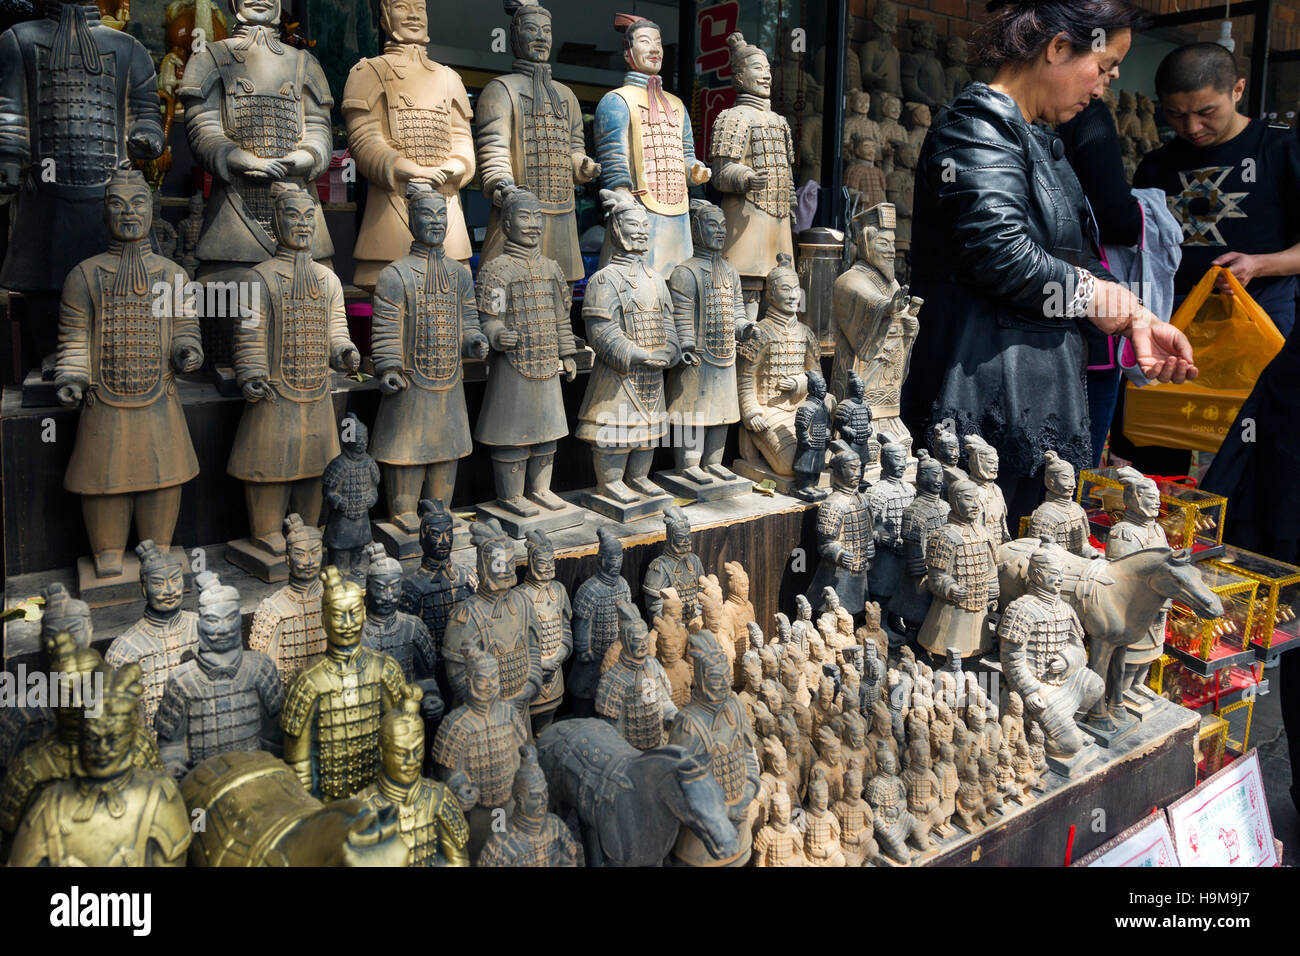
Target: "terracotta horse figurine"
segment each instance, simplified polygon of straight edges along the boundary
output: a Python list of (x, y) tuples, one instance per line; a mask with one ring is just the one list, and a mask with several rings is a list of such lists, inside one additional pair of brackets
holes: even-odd
[[(1089, 640), (1089, 667), (1105, 679), (1107, 690), (1088, 716), (1088, 722), (1102, 729), (1114, 729), (1112, 714), (1122, 711), (1126, 649), (1143, 638), (1159, 616), (1167, 600), (1175, 600), (1202, 618), (1215, 618), (1225, 613), (1220, 599), (1205, 584), (1196, 564), (1221, 552), (1212, 549), (1193, 554), (1166, 548), (1151, 548), (1109, 561), (1105, 558), (1087, 559), (1070, 554), (1065, 555), (1065, 581), (1060, 595), (1073, 607)], [(1042, 544), (1039, 538), (1023, 538), (1001, 545), (998, 564), (1002, 606), (1028, 592), (1026, 572), (1029, 556)]]
[(739, 851), (739, 838), (736, 827), (728, 818), (724, 792), (713, 774), (709, 756), (689, 755), (681, 746), (665, 746), (642, 752), (629, 745), (609, 722), (597, 719), (575, 719), (552, 724), (538, 738), (539, 761), (548, 782), (553, 810), (563, 819), (572, 808), (577, 813), (588, 866), (655, 866), (663, 864), (675, 844), (682, 824), (692, 829), (715, 859), (725, 859)]

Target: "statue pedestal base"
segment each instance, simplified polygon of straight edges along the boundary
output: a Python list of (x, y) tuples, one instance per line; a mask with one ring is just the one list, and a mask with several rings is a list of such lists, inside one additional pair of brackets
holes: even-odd
[(1050, 770), (1064, 778), (1069, 779), (1080, 775), (1099, 756), (1100, 748), (1095, 745), (1091, 741), (1087, 741), (1084, 747), (1073, 755), (1068, 757), (1046, 754), (1046, 761)]
[(1125, 737), (1137, 729), (1140, 722), (1138, 718), (1125, 711), (1121, 714), (1112, 714), (1112, 719), (1115, 726), (1115, 730), (1107, 730), (1098, 728), (1088, 720), (1080, 721), (1081, 728), (1096, 740), (1101, 747), (1112, 748)]
[(1127, 690), (1124, 696), (1124, 704), (1128, 711), (1140, 721), (1153, 710), (1155, 700), (1162, 699), (1151, 688), (1143, 684)]
[(660, 471), (654, 474), (654, 480), (676, 497), (703, 502), (720, 500), (748, 493), (752, 490), (753, 482), (746, 478), (738, 477), (729, 481), (724, 481), (715, 477), (710, 483), (704, 484), (697, 483), (679, 472)]
[(273, 583), (287, 580), (289, 575), (286, 556), (271, 551), (252, 539), (246, 538), (227, 542), (226, 560), (242, 570), (266, 583)]
[(547, 534), (583, 524), (587, 516), (583, 509), (569, 502), (563, 510), (555, 511), (538, 505), (539, 514), (531, 517), (522, 517), (502, 507), (495, 500), (475, 506), (480, 518), (486, 519), (491, 518), (499, 522), (503, 530), (513, 539), (523, 539), (529, 531), (543, 531)]
[[(141, 598), (139, 557), (129, 550), (123, 555), (122, 569), (119, 574), (107, 577), (97, 577), (93, 560), (90, 556), (79, 557), (76, 562), (79, 596), (93, 609), (134, 602)], [(171, 560), (180, 562), (183, 570), (185, 590), (192, 589), (193, 577), (186, 552), (178, 546), (172, 546), (168, 553)]]
[[(372, 521), (372, 538), (383, 545), (390, 556), (400, 561), (422, 557), (422, 549), (419, 540), (419, 535), (407, 533), (394, 523), (385, 521)], [(467, 523), (456, 517), (453, 532), (453, 549), (458, 549), (469, 545), (470, 534)]]
[(650, 497), (643, 497), (629, 504), (622, 504), (594, 491), (581, 492), (580, 500), (583, 507), (605, 518), (624, 524), (661, 513), (673, 500), (672, 495), (666, 494)]
[[(797, 479), (780, 475), (772, 471), (765, 463), (759, 464), (743, 458), (735, 461), (731, 466), (732, 470), (756, 484), (760, 484), (765, 481), (772, 481), (772, 490), (780, 494), (789, 495)], [(829, 490), (830, 486), (830, 479), (829, 472), (824, 471), (818, 480), (817, 487)]]

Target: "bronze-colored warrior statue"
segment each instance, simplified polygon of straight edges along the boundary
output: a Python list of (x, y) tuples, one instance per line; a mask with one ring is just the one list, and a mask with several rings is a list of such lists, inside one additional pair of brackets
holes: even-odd
[(425, 746), (420, 687), (410, 687), (398, 706), (384, 715), (379, 732), (381, 767), (376, 781), (357, 795), (378, 812), (390, 806), (397, 811), (400, 837), (410, 849), (410, 866), (470, 866), (466, 848), (470, 831), (452, 786), (425, 778), (421, 774)]
[[(198, 474), (198, 465), (174, 381), (174, 373), (196, 371), (203, 359), (197, 323), (184, 297), (173, 292), (188, 280), (180, 266), (150, 251), (148, 235), (153, 208), (149, 188), (139, 171), (125, 169), (111, 174), (104, 197), (109, 234), (108, 251), (79, 262), (67, 275), (60, 308), (58, 357), (54, 375), (61, 404), (82, 408), (73, 454), (64, 477), (64, 488), (79, 495), (92, 552), (93, 572), (84, 568), (82, 589), (124, 574), (123, 556), (132, 518), (140, 540), (153, 540), (163, 552), (170, 547), (179, 513), (182, 486)], [(164, 282), (170, 291), (160, 299), (153, 290)]]
[(575, 592), (573, 600), (573, 663), (567, 686), (568, 693), (572, 700), (574, 716), (592, 717), (603, 662), (607, 653), (619, 638), (619, 606), (632, 601), (629, 583), (621, 574), (623, 559), (622, 543), (611, 527), (605, 526), (598, 529), (597, 573), (584, 581)]
[(382, 652), (397, 662), (407, 683), (419, 686), (422, 692), (419, 711), (427, 721), (434, 723), (442, 717), (445, 709), (436, 678), (439, 663), (437, 650), (426, 625), (419, 616), (399, 609), (404, 585), (400, 563), (388, 555), (381, 544), (374, 542), (370, 544), (365, 596), (366, 616), (362, 633), (362, 645), (372, 650)]
[(286, 585), (260, 603), (254, 614), (249, 635), (249, 648), (266, 654), (271, 659), (286, 689), (302, 669), (325, 653), (327, 642), (322, 623), (322, 589), (320, 575), (323, 559), (323, 546), (319, 529), (304, 524), (298, 515), (291, 513), (284, 522), (289, 581)]
[(197, 614), (182, 608), (184, 596), (183, 565), (157, 547), (153, 541), (141, 541), (136, 549), (140, 562), (141, 588), (145, 595), (146, 605), (143, 617), (113, 641), (104, 657), (109, 666), (118, 668), (132, 662), (140, 664), (143, 676), (142, 727), (151, 728), (169, 676), (185, 658), (192, 656), (198, 645)]
[(130, 663), (119, 671), (104, 667), (94, 672), (103, 689), (100, 707), (82, 709), (73, 777), (51, 783), (33, 800), (16, 833), (9, 861), (11, 866), (91, 866), (96, 867), (183, 866), (192, 834), (190, 816), (175, 780), (161, 770), (140, 768), (137, 747), (142, 686), (140, 666)]
[(1055, 542), (1073, 554), (1089, 559), (1098, 557), (1102, 554), (1091, 545), (1089, 523), (1086, 510), (1073, 499), (1078, 482), (1074, 466), (1051, 450), (1045, 451), (1044, 483), (1046, 488), (1046, 499), (1033, 513), (1028, 534), (1032, 537), (1051, 536)]
[(416, 554), (406, 544), (420, 529), (417, 502), (422, 496), (450, 506), (459, 460), (471, 453), (472, 443), (463, 385), (463, 357), (486, 358), (489, 343), (480, 330), (472, 275), (466, 266), (447, 255), (444, 242), (449, 227), (447, 198), (424, 182), (412, 182), (406, 189), (409, 225), (414, 238), (408, 254), (387, 265), (378, 275), (373, 300), (373, 361), (382, 394), (369, 454), (382, 465), (391, 526), (378, 528), (399, 559)]
[(535, 735), (551, 723), (563, 697), (565, 687), (562, 666), (573, 651), (572, 608), (566, 587), (555, 579), (556, 567), (554, 547), (545, 531), (530, 531), (527, 536), (527, 567), (524, 579), (515, 589), (531, 603), (537, 618), (540, 634), (540, 648), (543, 676), (541, 690), (530, 706), (531, 724)]
[(165, 686), (155, 722), (161, 754), (169, 770), (179, 777), (210, 756), (236, 751), (278, 750), (280, 746), (279, 720), (284, 698), (284, 687), (271, 659), (259, 651), (243, 649), (239, 594), (235, 588), (222, 584), (217, 575), (211, 571), (200, 574), (195, 581), (200, 589), (196, 652), (171, 671)]
[(700, 615), (701, 609), (698, 598), (701, 577), (706, 574), (701, 560), (694, 550), (689, 516), (679, 507), (671, 505), (664, 509), (665, 538), (660, 553), (647, 566), (642, 578), (642, 592), (647, 614), (652, 620), (661, 613), (663, 605), (662, 589), (673, 587), (682, 604), (682, 619), (688, 623)]
[(600, 174), (601, 166), (585, 153), (582, 112), (574, 92), (551, 77), (552, 13), (534, 0), (503, 0), (506, 13), (511, 15), (510, 40), (514, 58), (512, 72), (492, 78), (483, 88), (476, 102), (477, 155), (484, 196), (493, 202), (480, 260), (483, 264), (500, 255), (508, 240), (501, 220), (499, 186), (519, 185), (536, 195), (542, 209), (541, 255), (556, 262), (570, 283), (584, 278), (575, 211), (575, 184), (585, 184)]
[(476, 862), (478, 867), (575, 867), (580, 865), (580, 850), (567, 825), (555, 814), (548, 812), (549, 790), (545, 776), (539, 765), (536, 750), (532, 745), (520, 747), (521, 761), (515, 776), (512, 793), (514, 808), (504, 829), (494, 829)]
[(996, 608), (999, 589), (997, 549), (982, 520), (983, 500), (979, 486), (972, 480), (959, 481), (951, 490), (952, 509), (945, 524), (931, 534), (926, 544), (927, 585), (934, 599), (918, 635), (919, 645), (938, 657), (953, 649), (966, 658), (991, 650), (993, 634), (989, 625), (989, 613)]
[(322, 618), (328, 642), (326, 656), (305, 668), (289, 686), (280, 720), (285, 734), (284, 757), (310, 792), (324, 800), (347, 797), (370, 785), (378, 775), (380, 763), (378, 736), (383, 715), (402, 701), (407, 686), (398, 663), (386, 654), (368, 649), (360, 643), (366, 612), (360, 586), (345, 580), (332, 565), (323, 571)]
[(666, 739), (666, 728), (679, 711), (673, 702), (667, 676), (658, 660), (649, 654), (649, 630), (633, 605), (626, 604), (619, 607), (620, 623), (620, 652), (615, 663), (600, 678), (595, 705), (596, 714), (611, 722), (632, 746), (643, 751), (662, 746)]
[(359, 61), (348, 74), (342, 104), (350, 151), (372, 191), (357, 238), (355, 284), (369, 291), (386, 265), (405, 254), (411, 240), (402, 199), (407, 183), (417, 179), (427, 181), (445, 197), (448, 212), (447, 253), (452, 259), (466, 261), (472, 253), (458, 192), (474, 178), (475, 162), (471, 132), (472, 111), (462, 80), (454, 70), (430, 60), (425, 53), (429, 42), (427, 12), (422, 0), (383, 0), (380, 9), (380, 25), (389, 38), (381, 55)]

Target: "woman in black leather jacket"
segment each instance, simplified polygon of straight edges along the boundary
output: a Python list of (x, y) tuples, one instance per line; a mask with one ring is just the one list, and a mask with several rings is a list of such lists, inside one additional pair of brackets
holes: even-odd
[(929, 425), (951, 419), (960, 435), (977, 432), (997, 449), (1012, 530), (1042, 497), (1043, 451), (1055, 450), (1077, 467), (1092, 466), (1085, 385), (1086, 356), (1079, 323), (1090, 322), (1106, 333), (1130, 336), (1144, 372), (1163, 381), (1182, 381), (1197, 374), (1187, 339), (1147, 311), (1132, 293), (1112, 281), (1099, 262), (1082, 190), (1065, 157), (1061, 141), (1045, 124), (1066, 122), (1101, 94), (1131, 44), (1131, 28), (1143, 14), (1124, 0), (996, 0), (989, 4), (991, 17), (977, 39), (985, 63), (998, 69), (992, 84), (972, 83), (936, 119), (924, 143), (917, 170), (912, 245), (912, 293), (924, 300), (912, 367), (903, 392), (903, 416), (914, 433), (927, 433)]

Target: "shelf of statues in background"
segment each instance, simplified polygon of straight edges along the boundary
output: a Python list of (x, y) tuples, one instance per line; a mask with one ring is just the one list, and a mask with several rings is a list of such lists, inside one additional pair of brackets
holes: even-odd
[(1107, 87), (1103, 99), (1116, 124), (1126, 176), (1131, 181), (1138, 165), (1147, 154), (1163, 144), (1155, 118), (1156, 103), (1144, 94), (1125, 90), (1116, 91), (1113, 87)]

